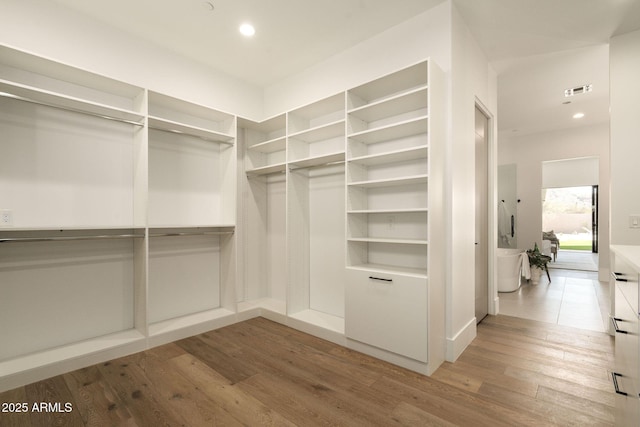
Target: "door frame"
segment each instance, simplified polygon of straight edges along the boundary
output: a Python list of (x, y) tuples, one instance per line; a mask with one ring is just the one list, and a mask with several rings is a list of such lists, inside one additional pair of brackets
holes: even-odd
[[(495, 272), (497, 268), (496, 249), (498, 244), (497, 237), (497, 204), (498, 200), (497, 191), (497, 143), (495, 125), (495, 116), (487, 106), (476, 96), (474, 106), (474, 125), (475, 123), (475, 108), (477, 108), (486, 116), (488, 121), (487, 132), (487, 159), (488, 163), (487, 168), (487, 206), (488, 236), (487, 241), (488, 273), (488, 311), (489, 315), (496, 315), (499, 311), (499, 302)], [(475, 136), (473, 140), (475, 143)]]

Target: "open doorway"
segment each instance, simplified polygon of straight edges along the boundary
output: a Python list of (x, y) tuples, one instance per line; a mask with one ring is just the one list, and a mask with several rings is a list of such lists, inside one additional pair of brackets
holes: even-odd
[(557, 237), (557, 242), (553, 242), (554, 250), (554, 261), (548, 266), (552, 267), (591, 271), (597, 271), (598, 235), (598, 185), (566, 187), (543, 189), (542, 206), (542, 223), (546, 238), (552, 239)]

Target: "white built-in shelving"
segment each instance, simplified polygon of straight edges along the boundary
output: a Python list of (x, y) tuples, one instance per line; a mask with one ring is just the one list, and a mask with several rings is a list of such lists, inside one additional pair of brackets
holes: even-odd
[(443, 326), (439, 318), (442, 308), (442, 258), (431, 248), (443, 245), (440, 199), (442, 192), (442, 137), (441, 122), (433, 117), (441, 114), (443, 106), (439, 90), (431, 88), (432, 80), (440, 79), (440, 73), (430, 62), (426, 61), (353, 88), (347, 92), (347, 211), (347, 262), (345, 333), (349, 339), (398, 354), (423, 364), (426, 373), (436, 368), (442, 359), (441, 351), (430, 335), (440, 336)]
[(154, 92), (149, 92), (149, 188), (148, 221), (149, 227), (147, 316), (150, 341), (157, 344), (210, 329), (216, 320), (233, 315), (236, 305), (232, 298), (223, 299), (225, 287), (233, 288), (235, 277), (236, 166), (236, 116)]
[(238, 313), (244, 316), (260, 314), (280, 320), (286, 315), (286, 177), (286, 115), (282, 114), (261, 122), (256, 122), (245, 119), (238, 119), (238, 138), (239, 148), (243, 154), (240, 164), (244, 164), (244, 173), (239, 173), (240, 193), (246, 195), (240, 200), (241, 224), (238, 237), (242, 243), (238, 254), (241, 278), (236, 293), (238, 300)]
[(345, 281), (344, 258), (344, 172), (346, 123), (345, 118), (345, 93), (334, 95), (288, 112), (287, 153), (289, 171), (287, 175), (287, 220), (288, 312), (290, 320), (304, 330), (320, 329), (344, 335), (344, 285)]
[(6, 47), (0, 48), (0, 209), (9, 211), (10, 223), (0, 227), (0, 293), (10, 296), (0, 298), (0, 391), (6, 389), (260, 315), (424, 373), (431, 373), (443, 359), (433, 341), (443, 341), (443, 270), (444, 220), (443, 77), (433, 62), (424, 61), (262, 121), (255, 121)]
[(137, 351), (228, 323), (236, 311), (232, 293), (235, 277), (236, 167), (235, 116), (0, 45), (0, 171), (0, 209), (9, 211), (10, 221), (0, 227), (0, 292), (6, 297), (0, 298), (0, 383), (3, 390), (78, 367)]

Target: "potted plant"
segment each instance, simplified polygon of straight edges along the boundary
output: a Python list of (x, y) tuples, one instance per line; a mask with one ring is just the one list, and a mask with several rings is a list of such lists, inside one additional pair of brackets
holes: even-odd
[(533, 249), (529, 249), (526, 251), (529, 259), (529, 263), (531, 268), (531, 281), (535, 284), (539, 283), (540, 276), (543, 270), (545, 270), (547, 264), (552, 258), (541, 253), (536, 242)]

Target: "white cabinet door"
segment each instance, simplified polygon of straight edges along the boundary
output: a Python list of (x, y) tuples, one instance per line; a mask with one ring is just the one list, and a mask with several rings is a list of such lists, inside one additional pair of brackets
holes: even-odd
[(347, 269), (345, 320), (345, 334), (349, 338), (423, 362), (427, 362), (427, 279), (393, 274)]
[(616, 425), (627, 426), (637, 426), (639, 421), (640, 405), (639, 393), (640, 391), (638, 366), (640, 362), (639, 357), (638, 322), (637, 314), (625, 296), (626, 282), (616, 282), (615, 295), (615, 309), (616, 313), (615, 320), (616, 329), (615, 340), (615, 367), (616, 397)]

